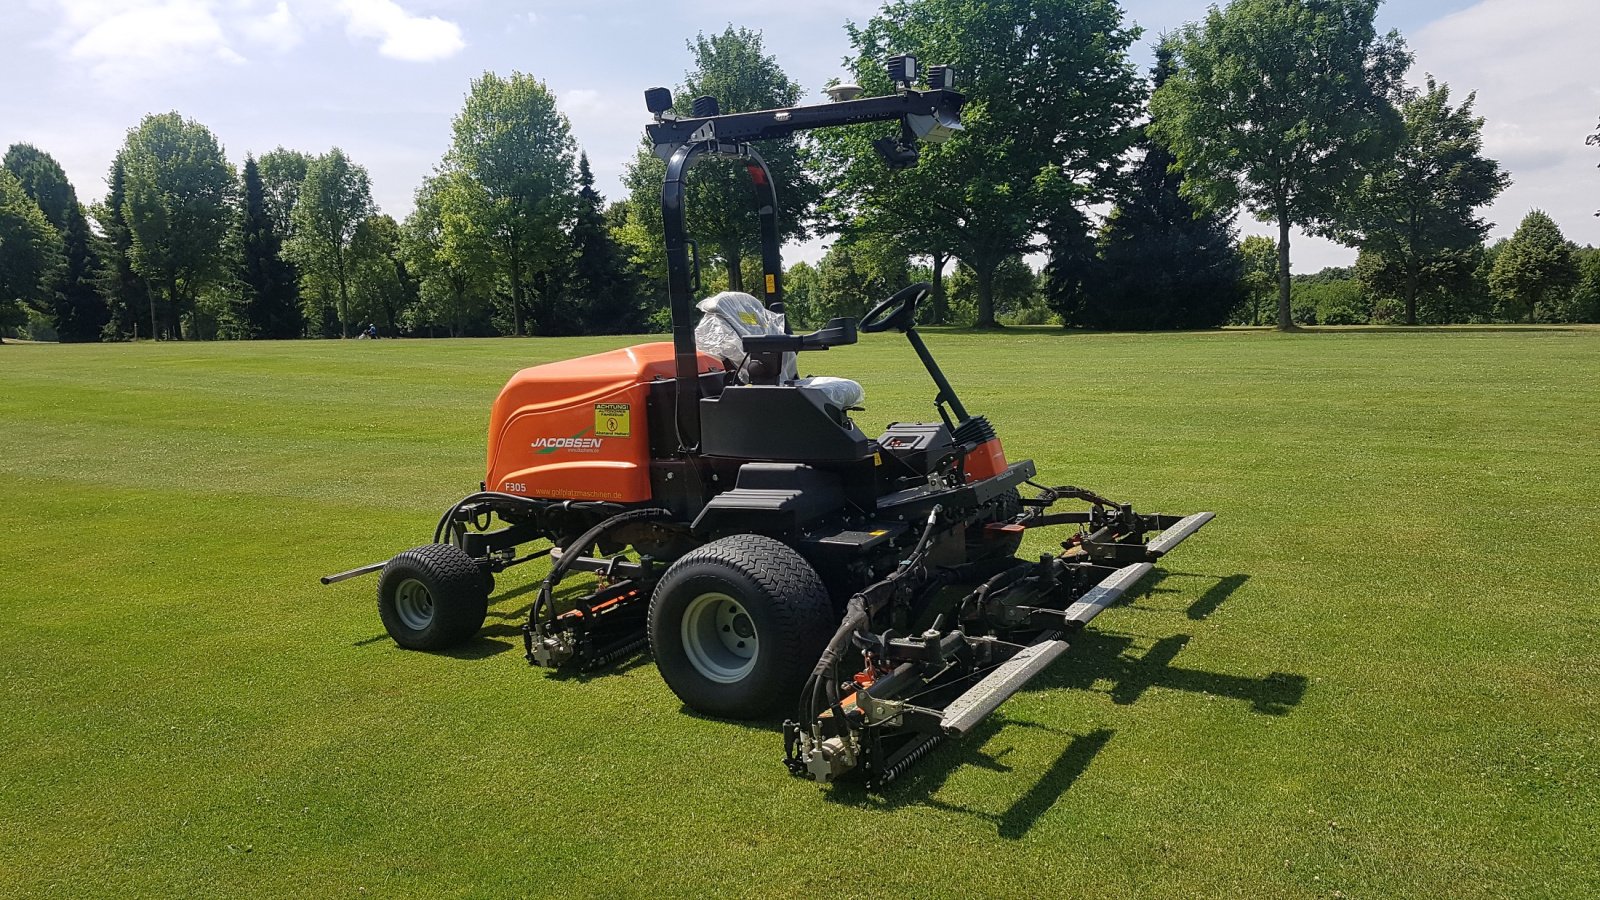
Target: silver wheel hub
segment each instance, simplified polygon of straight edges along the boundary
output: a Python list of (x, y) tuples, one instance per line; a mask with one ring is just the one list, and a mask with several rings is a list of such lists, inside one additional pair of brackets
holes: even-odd
[(425, 630), (431, 623), (434, 616), (434, 606), (433, 599), (426, 586), (417, 579), (407, 578), (397, 586), (395, 596), (395, 611), (401, 622), (409, 629), (416, 631)]
[(687, 606), (681, 621), (681, 636), (686, 655), (697, 672), (711, 681), (724, 684), (737, 682), (748, 676), (753, 669), (759, 654), (759, 638), (752, 620), (744, 606), (729, 595), (718, 592), (708, 592), (695, 597)]

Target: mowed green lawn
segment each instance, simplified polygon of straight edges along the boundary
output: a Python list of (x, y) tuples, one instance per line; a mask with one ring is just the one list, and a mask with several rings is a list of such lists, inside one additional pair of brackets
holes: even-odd
[[(630, 338), (0, 347), (0, 894), (16, 896), (609, 896), (1594, 897), (1600, 882), (1600, 329), (1452, 330), (1099, 336), (1028, 330), (928, 337), (969, 406), (994, 420), (1012, 458), (1032, 457), (1049, 484), (1076, 483), (1163, 512), (1217, 511), (1216, 521), (1165, 561), (1146, 590), (1100, 617), (1075, 649), (963, 743), (944, 746), (881, 796), (788, 777), (777, 731), (687, 715), (646, 658), (591, 678), (560, 678), (524, 664), (518, 630), (540, 569), (504, 574), (484, 637), (460, 654), (401, 652), (381, 633), (370, 578), (322, 588), (315, 578), (425, 542), (440, 511), (480, 482), (487, 405), (516, 367), (629, 344)], [(905, 342), (887, 334), (804, 360), (807, 369), (859, 378), (868, 388), (865, 428), (930, 417), (932, 388)]]

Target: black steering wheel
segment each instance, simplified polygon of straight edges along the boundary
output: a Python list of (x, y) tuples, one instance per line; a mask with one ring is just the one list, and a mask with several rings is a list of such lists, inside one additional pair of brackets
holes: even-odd
[(914, 325), (916, 308), (919, 302), (931, 292), (933, 286), (927, 282), (918, 282), (900, 290), (872, 308), (858, 324), (860, 332), (877, 333), (892, 330), (904, 332)]

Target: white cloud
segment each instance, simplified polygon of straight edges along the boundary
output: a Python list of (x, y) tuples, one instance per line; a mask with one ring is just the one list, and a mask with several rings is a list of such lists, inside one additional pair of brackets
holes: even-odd
[(89, 0), (69, 0), (62, 4), (68, 23), (63, 35), (69, 59), (87, 64), (98, 79), (110, 83), (180, 72), (210, 61), (239, 62), (243, 59), (232, 49), (210, 3), (203, 0), (167, 0), (160, 2)]
[(1428, 24), (1410, 39), (1416, 60), (1411, 79), (1419, 84), (1427, 71), (1451, 85), (1453, 102), (1461, 102), (1472, 90), (1477, 92), (1476, 112), (1485, 118), (1484, 151), (1509, 171), (1513, 182), (1488, 212), (1496, 237), (1508, 236), (1531, 208), (1542, 208), (1556, 220), (1568, 238), (1583, 243), (1600, 243), (1600, 221), (1592, 216), (1600, 201), (1600, 154), (1583, 144), (1600, 114), (1600, 86), (1592, 76), (1590, 43), (1600, 31), (1600, 4), (1545, 0), (1485, 0)]
[(392, 0), (341, 0), (335, 5), (322, 0), (34, 0), (34, 5), (59, 13), (59, 27), (50, 43), (68, 59), (88, 66), (95, 77), (112, 90), (140, 82), (189, 73), (218, 62), (235, 63), (245, 61), (234, 42), (242, 40), (251, 46), (282, 53), (300, 46), (309, 30), (342, 22), (352, 39), (377, 41), (380, 54), (405, 61), (430, 61), (450, 57), (465, 47), (460, 26), (441, 17), (413, 15)]
[(599, 91), (591, 89), (573, 89), (562, 92), (558, 98), (558, 107), (570, 118), (576, 115), (583, 115), (601, 112), (604, 108)]
[(269, 47), (279, 52), (286, 52), (298, 46), (303, 41), (303, 31), (299, 21), (292, 12), (286, 0), (280, 0), (270, 12), (263, 14), (246, 14), (239, 22), (239, 30), (252, 41)]
[(347, 17), (347, 30), (352, 36), (380, 40), (379, 53), (399, 60), (420, 62), (449, 58), (465, 47), (460, 27), (453, 22), (431, 16), (418, 16), (410, 14), (392, 0), (342, 0), (340, 7)]

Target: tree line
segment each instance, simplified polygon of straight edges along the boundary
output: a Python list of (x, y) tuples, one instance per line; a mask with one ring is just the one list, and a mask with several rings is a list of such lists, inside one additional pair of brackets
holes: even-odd
[[(786, 306), (800, 324), (853, 314), (915, 279), (935, 284), (928, 321), (985, 327), (1009, 323), (1140, 329), (1359, 322), (1600, 321), (1600, 252), (1569, 243), (1548, 216), (1533, 210), (1510, 239), (1484, 246), (1490, 226), (1479, 214), (1510, 182), (1484, 150), (1472, 93), (1456, 102), (1447, 83), (1404, 84), (1411, 57), (1400, 34), (1375, 30), (1378, 0), (1234, 0), (1157, 41), (1154, 70), (1141, 74), (1128, 54), (1141, 35), (1113, 0), (895, 0), (862, 25), (847, 24), (849, 77), (869, 96), (893, 92), (884, 64), (894, 52), (956, 66), (967, 101), (962, 132), (943, 144), (922, 145), (920, 165), (894, 171), (874, 148), (884, 129), (860, 125), (758, 145), (779, 183), (784, 238), (831, 237), (825, 257), (786, 270)], [(8, 149), (0, 176), (0, 331), (67, 341), (428, 335), (628, 333), (666, 325), (659, 197), (662, 165), (645, 142), (625, 168), (625, 196), (606, 204), (552, 92), (536, 77), (518, 72), (475, 78), (452, 125), (450, 149), (416, 191), (413, 211), (400, 222), (375, 207), (367, 170), (337, 147), (317, 155), (280, 147), (233, 167), (210, 129), (175, 112), (145, 116), (114, 157), (102, 202), (86, 207), (50, 154), (22, 143)], [(805, 94), (752, 31), (735, 26), (688, 42), (694, 62), (673, 95), (683, 115), (697, 96), (713, 95), (727, 113), (792, 105)], [(742, 289), (759, 264), (754, 208), (741, 170), (708, 164), (692, 171), (687, 208), (709, 289)], [(1290, 234), (1295, 226), (1358, 249), (1356, 266), (1305, 277), (1292, 272)], [(1238, 211), (1277, 225), (1278, 238), (1238, 238)]]

